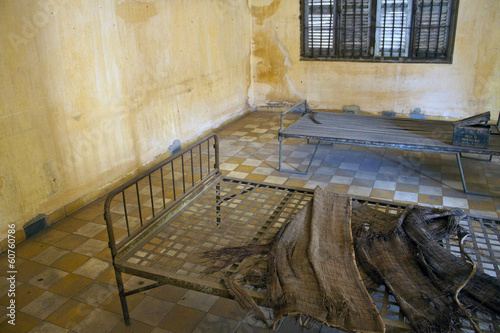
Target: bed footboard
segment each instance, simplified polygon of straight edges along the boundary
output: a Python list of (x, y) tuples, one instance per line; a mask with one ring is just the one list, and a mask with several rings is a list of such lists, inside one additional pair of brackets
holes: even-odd
[(201, 186), (214, 176), (219, 174), (219, 141), (217, 135), (213, 134), (198, 141), (145, 171), (111, 192), (105, 202), (104, 212), (109, 238), (109, 245), (113, 258), (128, 243), (181, 201), (186, 196)]

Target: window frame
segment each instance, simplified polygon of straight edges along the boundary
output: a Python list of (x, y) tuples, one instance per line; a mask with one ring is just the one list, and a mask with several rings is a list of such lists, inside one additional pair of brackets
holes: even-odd
[[(329, 55), (316, 55), (312, 51), (310, 55), (306, 55), (308, 36), (306, 36), (306, 20), (305, 13), (308, 12), (304, 9), (308, 4), (310, 0), (300, 0), (300, 61), (329, 61), (352, 62), (398, 63), (423, 63), (446, 64), (452, 64), (455, 44), (455, 38), (457, 30), (457, 26), (459, 6), (459, 0), (452, 0), (451, 11), (448, 33), (448, 43), (446, 49), (447, 57), (424, 58), (412, 55), (414, 51), (412, 43), (409, 44), (409, 57), (398, 57), (376, 56), (375, 47), (377, 43), (376, 38), (376, 29), (378, 0), (371, 0), (369, 51), (369, 56), (355, 56)], [(413, 30), (415, 26), (413, 14), (417, 11), (413, 10), (410, 19), (412, 23), (411, 28)], [(333, 49), (326, 49), (338, 53), (339, 43), (333, 45)], [(412, 31), (410, 34), (412, 39), (416, 33)], [(415, 7), (416, 0), (410, 0), (413, 2), (412, 7)], [(331, 34), (335, 35), (335, 30)]]

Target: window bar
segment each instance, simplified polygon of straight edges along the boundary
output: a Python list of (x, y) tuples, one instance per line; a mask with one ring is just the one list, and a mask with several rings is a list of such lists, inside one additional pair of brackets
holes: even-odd
[[(400, 37), (399, 54), (400, 58), (402, 54), (403, 42), (403, 38), (406, 38), (406, 36), (405, 21), (406, 17), (405, 0), (403, 0), (402, 5), (402, 13), (401, 22)], [(408, 47), (406, 46), (405, 46), (406, 48)]]
[(382, 53), (381, 51), (382, 56), (385, 56), (385, 52), (384, 48), (385, 48), (386, 35), (386, 31), (385, 26), (386, 26), (387, 8), (387, 1), (389, 0), (384, 0), (384, 12), (382, 30), (383, 28), (382, 46)]
[(202, 151), (201, 142), (199, 146), (198, 144), (199, 152), (199, 160), (200, 176), (200, 182), (203, 178), (202, 161)]
[(352, 4), (353, 5), (352, 12), (352, 50), (351, 50), (353, 58), (355, 55), (355, 47), (356, 29), (356, 4), (357, 0), (354, 0)]
[(193, 149), (190, 150), (191, 166), (191, 171), (192, 185), (194, 188), (194, 168), (193, 153)]
[(446, 45), (445, 53), (446, 51), (445, 55), (447, 58), (450, 53), (451, 48), (450, 48), (452, 43), (448, 43), (451, 31), (451, 27), (453, 23), (453, 19), (455, 15), (454, 13), (456, 9), (455, 5), (453, 5), (457, 2), (452, 2), (452, 3), (448, 5), (448, 18), (446, 27), (445, 32), (446, 36), (445, 47)]
[(160, 169), (161, 179), (162, 191), (163, 205), (164, 209), (166, 208), (165, 191), (164, 186), (163, 165)]
[(323, 1), (321, 0), (320, 5), (320, 44), (319, 42), (320, 47), (319, 49), (320, 57), (323, 53)]
[(172, 180), (173, 191), (174, 201), (176, 200), (176, 192), (175, 181), (174, 168), (173, 159), (170, 164), (171, 164), (171, 168)]
[(426, 58), (430, 57), (429, 56), (430, 45), (431, 37), (432, 20), (434, 5), (434, 0), (431, 0), (431, 5), (429, 14), (428, 31), (428, 36), (426, 52)]
[(136, 187), (136, 191), (138, 204), (139, 214), (140, 221), (141, 227), (143, 224), (142, 219), (142, 215), (140, 199), (139, 191), (138, 182), (135, 183)]
[(127, 235), (130, 236), (130, 232), (129, 225), (128, 217), (126, 205), (125, 194), (125, 190), (123, 190), (122, 192), (123, 204), (124, 208), (125, 222), (126, 220)]
[(302, 1), (300, 2), (301, 14), (300, 18), (301, 20), (300, 24), (301, 30), (301, 42), (300, 40), (301, 46), (301, 56), (307, 56), (307, 50), (305, 42), (307, 39), (306, 35), (307, 31), (306, 27), (307, 19), (304, 17), (306, 12), (306, 9), (305, 9), (307, 5), (306, 1)]
[(314, 0), (311, 0), (309, 10), (310, 17), (309, 20), (309, 31), (308, 33), (310, 37), (310, 46), (311, 50), (310, 55), (313, 56), (314, 56), (314, 30), (313, 25), (314, 27), (313, 16), (314, 4)]
[(393, 0), (392, 17), (391, 39), (390, 46), (390, 57), (393, 57), (394, 51), (394, 39), (395, 31), (396, 13), (396, 1), (398, 0)]
[[(423, 18), (424, 4), (422, 0), (420, 0), (420, 15), (418, 29), (418, 38), (416, 42), (417, 44), (416, 50), (416, 54), (418, 57), (420, 52), (421, 46), (422, 30)], [(415, 29), (417, 29), (416, 26)]]
[(151, 201), (152, 217), (156, 216), (155, 215), (154, 206), (154, 200), (152, 188), (151, 174), (148, 175), (149, 181), (150, 193)]
[(181, 157), (182, 174), (183, 186), (183, 193), (187, 192), (186, 191), (185, 180), (185, 175), (184, 158), (184, 154), (182, 154)]
[(346, 50), (347, 32), (347, 28), (346, 30), (347, 24), (347, 18), (345, 12), (345, 8), (341, 8), (343, 19), (342, 26), (344, 38), (342, 45), (343, 56), (346, 56)]
[(434, 58), (437, 58), (439, 51), (439, 42), (441, 35), (441, 23), (443, 12), (443, 8), (444, 0), (441, 0), (439, 10), (437, 31), (436, 40), (436, 45), (434, 54)]
[(329, 3), (329, 25), (328, 44), (328, 55), (330, 55), (332, 54), (333, 44), (333, 22), (334, 16), (332, 0), (330, 0)]
[(363, 49), (364, 31), (363, 21), (364, 17), (364, 4), (363, 0), (361, 2), (361, 11), (360, 18), (361, 22), (360, 27), (361, 27), (360, 36), (360, 55), (362, 58), (363, 54)]

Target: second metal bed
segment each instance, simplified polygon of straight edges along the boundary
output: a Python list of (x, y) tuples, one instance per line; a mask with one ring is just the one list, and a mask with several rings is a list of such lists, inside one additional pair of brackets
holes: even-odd
[[(310, 109), (305, 99), (282, 114), (280, 128), (278, 133), (279, 145), (279, 171), (300, 174), (308, 174), (320, 143), (335, 143), (382, 148), (422, 151), (440, 153), (452, 153), (456, 156), (464, 192), (470, 194), (491, 196), (487, 194), (468, 191), (461, 160), (462, 154), (477, 154), (489, 157), (485, 160), (491, 161), (492, 156), (500, 156), (500, 134), (496, 126), (491, 126), (491, 134), (488, 148), (482, 148), (453, 145), (453, 122), (447, 121), (378, 116), (354, 115), (325, 112), (315, 112)], [(283, 160), (282, 154), (283, 146), (283, 138), (298, 138), (317, 141), (314, 152), (305, 172), (286, 169), (282, 168)], [(291, 112), (302, 112), (302, 116), (288, 127), (284, 128), (284, 116)]]

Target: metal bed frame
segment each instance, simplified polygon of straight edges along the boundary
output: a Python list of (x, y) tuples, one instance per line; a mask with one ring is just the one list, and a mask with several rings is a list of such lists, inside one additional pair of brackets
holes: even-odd
[[(212, 134), (175, 154), (112, 191), (105, 201), (105, 217), (120, 300), (126, 325), (130, 325), (130, 317), (126, 298), (131, 295), (168, 284), (223, 297), (231, 298), (221, 279), (230, 277), (242, 284), (259, 304), (266, 306), (266, 292), (264, 288), (243, 280), (245, 273), (260, 265), (266, 265), (265, 261), (254, 258), (248, 258), (216, 272), (207, 274), (207, 264), (199, 254), (227, 247), (255, 244), (268, 244), (276, 234), (312, 197), (313, 191), (304, 189), (243, 180), (223, 176), (219, 169), (219, 141), (216, 135)], [(474, 232), (472, 240), (473, 248), (478, 265), (491, 275), (500, 277), (500, 234), (497, 220), (468, 217), (461, 222)], [(400, 330), (409, 331), (410, 327), (390, 294), (383, 287), (372, 295), (385, 323)], [(389, 202), (352, 198), (355, 202), (368, 205), (380, 210), (394, 214), (401, 212), (406, 206)], [(152, 280), (153, 284), (131, 290), (125, 291), (122, 275), (124, 273)], [(488, 327), (499, 327), (500, 314), (492, 317), (479, 314), (480, 322)], [(451, 239), (443, 245), (455, 253), (460, 253), (456, 239)]]
[[(464, 192), (469, 194), (492, 197), (499, 197), (499, 196), (469, 191), (466, 184), (461, 158), (465, 153), (469, 154), (488, 155), (487, 159), (474, 158), (483, 161), (491, 161), (493, 155), (500, 156), (500, 134), (497, 126), (491, 126), (490, 144), (487, 149), (481, 148), (452, 145), (453, 129), (453, 123), (448, 121), (401, 118), (343, 114), (326, 112), (313, 112), (308, 105), (307, 100), (303, 100), (285, 112), (281, 114), (280, 127), (278, 132), (279, 148), (279, 171), (296, 174), (308, 174), (319, 146), (322, 142), (335, 143), (372, 147), (422, 151), (440, 153), (454, 153), (456, 156)], [(299, 138), (317, 141), (312, 156), (305, 172), (282, 169), (283, 159), (283, 138)], [(302, 112), (302, 116), (284, 130), (284, 116), (291, 112)]]

